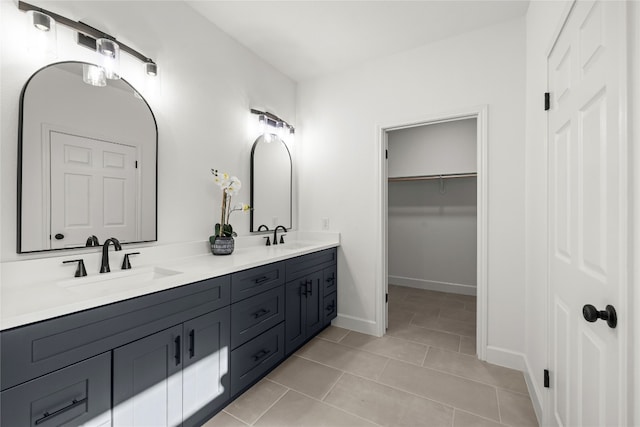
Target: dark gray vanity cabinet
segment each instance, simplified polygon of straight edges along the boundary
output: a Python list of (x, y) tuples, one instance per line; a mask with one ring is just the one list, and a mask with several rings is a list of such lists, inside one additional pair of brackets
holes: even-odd
[(334, 301), (332, 313), (327, 314), (325, 304), (325, 294), (330, 295), (335, 299), (335, 293), (330, 293), (337, 287), (336, 270), (336, 248), (326, 250), (288, 260), (286, 264), (285, 304), (286, 308), (285, 319), (285, 348), (287, 356), (294, 351), (323, 328), (328, 325), (337, 312), (337, 306)]
[(286, 339), (285, 346), (287, 355), (291, 353), (323, 327), (323, 311), (322, 307), (323, 299), (320, 286), (322, 278), (322, 272), (318, 271), (286, 283)]
[(99, 427), (111, 426), (111, 353), (107, 352), (27, 382), (0, 393), (0, 425), (9, 427), (14, 426), (18, 427), (35, 426), (42, 427), (80, 425)]
[(231, 339), (230, 369), (231, 375), (231, 394), (233, 397), (258, 380), (283, 359), (284, 351), (285, 289), (284, 261), (232, 274)]
[(0, 332), (0, 423), (2, 427), (81, 425), (94, 427), (151, 425), (156, 426), (198, 426), (263, 377), (289, 355), (330, 323), (337, 313), (336, 249), (333, 248), (215, 278), (209, 279)]
[(229, 339), (229, 308), (225, 307), (113, 350), (113, 426), (134, 426), (139, 425), (170, 426), (175, 425), (196, 426), (201, 424), (229, 399), (228, 357)]

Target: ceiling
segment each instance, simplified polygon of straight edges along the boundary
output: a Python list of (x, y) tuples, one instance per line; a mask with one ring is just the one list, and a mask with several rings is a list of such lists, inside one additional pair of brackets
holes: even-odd
[(394, 0), (372, 1), (363, 0), (341, 1), (268, 1), (209, 1), (185, 0), (191, 7), (218, 27), (269, 63), (296, 81), (301, 81), (350, 67), (363, 62), (421, 46), (442, 39), (523, 16), (528, 8), (528, 0), (466, 0), (444, 0), (402, 1)]

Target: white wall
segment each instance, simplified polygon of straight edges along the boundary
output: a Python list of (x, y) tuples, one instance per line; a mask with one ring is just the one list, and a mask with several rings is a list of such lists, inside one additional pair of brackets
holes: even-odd
[(388, 177), (395, 177), (477, 172), (477, 119), (465, 119), (395, 130), (388, 132), (388, 147), (389, 151), (388, 168)]
[[(141, 62), (125, 53), (121, 55), (122, 74), (149, 102), (158, 122), (159, 139), (158, 244), (205, 239), (211, 234), (216, 220), (221, 196), (211, 177), (210, 168), (217, 168), (238, 176), (245, 186), (235, 200), (249, 202), (250, 151), (255, 135), (249, 135), (250, 107), (269, 110), (295, 125), (295, 83), (257, 57), (196, 13), (183, 2), (51, 2), (44, 7), (75, 20), (81, 20), (106, 31), (155, 60), (159, 67), (159, 79), (149, 81), (144, 74)], [(0, 99), (2, 106), (0, 113), (1, 203), (1, 259), (5, 261), (30, 257), (16, 255), (16, 167), (19, 93), (29, 76), (48, 62), (28, 53), (22, 41), (26, 25), (26, 14), (17, 9), (17, 1), (1, 1), (0, 24), (3, 43), (0, 59), (2, 69)], [(72, 30), (58, 26), (58, 60), (83, 60), (95, 62), (95, 53), (77, 45)], [(234, 227), (240, 234), (247, 234), (249, 229), (249, 214), (235, 214)], [(149, 10), (153, 10), (153, 20), (149, 15)]]
[(546, 142), (547, 116), (543, 108), (543, 95), (547, 90), (547, 81), (546, 58), (555, 33), (559, 29), (561, 16), (568, 2), (543, 2), (535, 1), (530, 3), (526, 19), (527, 30), (526, 41), (527, 60), (526, 143), (526, 290), (526, 308), (525, 325), (526, 335), (525, 350), (529, 379), (533, 387), (532, 399), (540, 420), (547, 393), (543, 386), (543, 370), (548, 368), (548, 320), (551, 314), (548, 310), (547, 259), (547, 152)]
[[(638, 146), (640, 139), (640, 120), (630, 120), (631, 130), (630, 144), (632, 156), (630, 169), (633, 181), (632, 187), (633, 191), (632, 218), (633, 240), (632, 263), (633, 267), (630, 283), (635, 283), (631, 290), (633, 307), (640, 307), (640, 287), (638, 283), (640, 276), (640, 172), (640, 150)], [(629, 4), (628, 23), (631, 33), (631, 42), (629, 51), (631, 55), (631, 70), (628, 76), (637, 76), (630, 81), (631, 98), (631, 109), (628, 117), (640, 117), (640, 79), (636, 78), (640, 75), (640, 5), (637, 1)], [(633, 325), (631, 329), (633, 342), (632, 353), (629, 358), (633, 365), (630, 374), (632, 389), (631, 402), (638, 402), (640, 397), (640, 314), (636, 309), (632, 314), (631, 318)], [(640, 404), (632, 405), (630, 419), (632, 425), (640, 425)]]
[(477, 193), (476, 178), (458, 178), (444, 180), (445, 194), (441, 193), (439, 180), (399, 182), (390, 182), (388, 189), (389, 208), (388, 213), (388, 267), (389, 283), (439, 291), (450, 292), (472, 295), (476, 295), (477, 271), (477, 212), (476, 197)]
[(379, 126), (390, 126), (423, 120), (431, 116), (483, 104), (488, 104), (488, 206), (489, 212), (488, 249), (488, 296), (489, 300), (488, 337), (491, 358), (507, 364), (520, 359), (524, 344), (524, 150), (525, 34), (524, 19), (518, 19), (367, 63), (361, 66), (315, 80), (300, 83), (298, 90), (298, 128), (303, 136), (298, 148), (299, 170), (304, 171), (299, 180), (299, 220), (301, 229), (319, 230), (323, 216), (330, 219), (330, 228), (341, 232), (341, 247), (339, 251), (339, 315), (337, 323), (371, 333), (377, 332), (376, 301), (380, 257), (378, 214), (381, 202), (377, 199), (380, 185), (377, 178)]

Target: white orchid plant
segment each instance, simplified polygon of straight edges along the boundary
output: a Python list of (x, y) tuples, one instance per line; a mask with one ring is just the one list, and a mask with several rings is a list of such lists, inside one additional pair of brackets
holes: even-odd
[(231, 176), (227, 173), (221, 172), (215, 169), (210, 169), (214, 177), (214, 182), (219, 186), (222, 192), (221, 217), (221, 221), (215, 225), (215, 234), (209, 238), (212, 244), (216, 237), (233, 237), (237, 236), (230, 223), (230, 216), (232, 212), (239, 211), (248, 211), (252, 208), (248, 204), (238, 203), (234, 206), (231, 205), (232, 196), (237, 195), (242, 186), (241, 181), (235, 176)]

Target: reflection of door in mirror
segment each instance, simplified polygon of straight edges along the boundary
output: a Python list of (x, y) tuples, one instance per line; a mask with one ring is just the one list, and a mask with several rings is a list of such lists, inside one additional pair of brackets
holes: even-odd
[(122, 243), (139, 240), (136, 213), (136, 194), (137, 190), (136, 163), (136, 147), (58, 132), (50, 132), (50, 165), (51, 241), (51, 249), (82, 246), (90, 235), (96, 235), (101, 243), (112, 236), (117, 236)]
[(292, 227), (292, 167), (290, 153), (285, 143), (273, 135), (268, 139), (261, 135), (255, 142), (252, 150), (251, 181), (251, 226), (250, 231), (257, 231), (260, 225), (265, 225), (272, 230), (279, 225), (283, 225), (288, 229)]
[[(20, 115), (21, 121), (18, 144), (18, 231), (17, 252), (21, 253), (85, 247), (88, 237), (97, 235), (101, 242), (110, 237), (115, 237), (124, 243), (155, 241), (157, 237), (157, 125), (150, 107), (133, 87), (123, 79), (108, 81), (106, 86), (98, 87), (83, 83), (83, 62), (63, 62), (47, 66), (33, 74), (22, 90)], [(89, 156), (95, 169), (88, 170)], [(57, 176), (50, 175), (57, 170)]]

